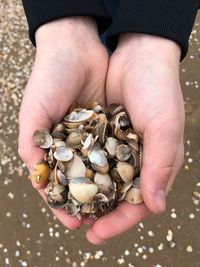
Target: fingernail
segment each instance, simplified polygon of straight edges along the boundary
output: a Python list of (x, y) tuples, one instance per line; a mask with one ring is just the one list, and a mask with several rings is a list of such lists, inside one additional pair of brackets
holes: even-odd
[(158, 190), (156, 193), (156, 200), (157, 206), (160, 212), (161, 212), (165, 211), (166, 207), (166, 198), (165, 191), (163, 190)]

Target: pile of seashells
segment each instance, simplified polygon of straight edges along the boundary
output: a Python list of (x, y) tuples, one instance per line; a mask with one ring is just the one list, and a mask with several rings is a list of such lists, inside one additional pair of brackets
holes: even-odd
[(141, 141), (132, 127), (129, 119), (124, 109), (121, 105), (113, 104), (104, 109), (97, 101), (90, 102), (83, 106), (75, 103), (71, 107), (68, 113), (61, 122), (54, 126), (51, 132), (41, 131), (35, 131), (34, 136), (35, 145), (47, 150), (43, 161), (35, 165), (31, 178), (35, 183), (47, 185), (44, 191), (49, 205), (53, 208), (65, 208), (67, 213), (72, 216), (76, 216), (80, 219), (82, 215), (87, 215), (91, 218), (95, 219), (113, 210), (120, 202), (124, 200), (132, 204), (139, 204), (143, 202), (140, 190), (140, 181), (139, 176), (142, 163), (142, 146)]

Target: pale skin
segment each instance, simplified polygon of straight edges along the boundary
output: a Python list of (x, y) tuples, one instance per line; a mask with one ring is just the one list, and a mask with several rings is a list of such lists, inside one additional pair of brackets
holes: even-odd
[[(119, 40), (118, 47), (110, 58), (107, 53), (99, 38), (95, 21), (88, 18), (75, 17), (58, 20), (41, 26), (36, 33), (36, 42), (37, 46), (35, 64), (24, 94), (19, 119), (20, 124), (19, 145), (19, 154), (31, 172), (34, 164), (40, 161), (45, 153), (42, 149), (35, 147), (32, 136), (34, 131), (38, 129), (43, 130), (50, 129), (53, 124), (61, 119), (74, 101), (84, 103), (90, 100), (98, 100), (101, 104), (120, 103), (125, 107), (135, 128), (144, 141), (144, 157), (141, 175), (141, 188), (144, 199), (144, 204), (136, 206), (125, 203), (120, 204), (117, 209), (93, 222), (84, 219), (80, 221), (67, 215), (64, 210), (52, 210), (56, 217), (67, 227), (71, 229), (76, 229), (86, 222), (91, 225), (86, 234), (88, 240), (94, 244), (100, 244), (108, 239), (123, 233), (148, 216), (150, 212), (159, 213), (165, 210), (166, 204), (165, 198), (182, 164), (183, 156), (184, 106), (179, 80), (179, 71), (180, 49), (178, 45), (172, 41), (159, 37), (142, 34), (122, 34)], [(37, 190), (44, 199), (43, 188)]]

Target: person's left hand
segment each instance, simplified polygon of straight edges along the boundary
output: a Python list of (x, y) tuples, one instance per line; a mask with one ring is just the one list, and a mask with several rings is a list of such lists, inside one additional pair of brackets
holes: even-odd
[(134, 128), (143, 139), (144, 150), (143, 165), (140, 176), (141, 180), (141, 189), (144, 200), (144, 204), (136, 205), (131, 205), (127, 203), (122, 203), (112, 212), (100, 218), (92, 224), (87, 233), (87, 237), (90, 242), (94, 244), (100, 244), (108, 239), (124, 232), (145, 218), (150, 212), (159, 213), (165, 210), (166, 203), (165, 198), (183, 161), (183, 142), (184, 120), (184, 105), (179, 80), (179, 68), (180, 50), (177, 44), (169, 40), (159, 37), (142, 34), (123, 34), (119, 41), (118, 47), (111, 57), (107, 79), (106, 95), (108, 104), (113, 103), (118, 103), (123, 105), (126, 109), (130, 117)]

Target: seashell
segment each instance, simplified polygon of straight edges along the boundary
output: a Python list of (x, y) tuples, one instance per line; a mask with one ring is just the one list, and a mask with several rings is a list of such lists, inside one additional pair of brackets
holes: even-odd
[(91, 180), (93, 180), (94, 176), (94, 171), (92, 169), (88, 168), (86, 170), (85, 177)]
[(63, 173), (58, 169), (56, 173), (56, 180), (59, 185), (61, 185), (66, 186), (67, 185), (67, 181), (64, 173)]
[(93, 110), (89, 110), (78, 108), (76, 109), (74, 109), (71, 113), (66, 116), (65, 116), (64, 120), (71, 123), (80, 123), (80, 122), (82, 123), (89, 120), (90, 119), (91, 119), (94, 114), (94, 111)]
[(106, 139), (106, 133), (108, 125), (108, 121), (105, 114), (99, 114), (97, 118), (97, 126), (95, 128), (95, 135), (98, 135), (100, 144), (104, 144)]
[(57, 162), (57, 167), (60, 171), (64, 173), (66, 169), (66, 162), (58, 161)]
[(65, 208), (68, 215), (75, 216), (78, 214), (79, 210), (77, 206), (72, 202), (68, 201)]
[(86, 168), (82, 160), (79, 156), (75, 155), (74, 156), (72, 160), (65, 164), (66, 168), (66, 169), (65, 173), (68, 179), (74, 178), (77, 177), (85, 177), (86, 173)]
[(108, 152), (109, 156), (111, 157), (115, 157), (116, 152), (117, 148), (117, 147), (119, 144), (119, 143), (117, 139), (112, 137), (108, 137), (106, 140), (105, 147)]
[(55, 162), (55, 158), (53, 156), (53, 152), (51, 148), (50, 151), (44, 155), (44, 161), (45, 161), (49, 164), (50, 168), (53, 164), (54, 165)]
[(107, 159), (103, 151), (101, 150), (99, 150), (93, 149), (89, 155), (88, 157), (91, 163), (99, 166), (103, 166), (102, 167), (107, 165), (108, 163)]
[(58, 141), (54, 142), (56, 141), (53, 141), (53, 145), (55, 148), (60, 147), (66, 147), (66, 145), (65, 141), (59, 140)]
[(131, 182), (133, 181), (126, 183), (122, 184), (122, 186), (118, 189), (119, 195), (118, 201), (121, 201), (125, 199), (127, 192), (131, 187), (133, 183)]
[(119, 183), (123, 181), (120, 176), (118, 171), (116, 167), (115, 167), (111, 169), (110, 174), (113, 180), (117, 183)]
[(133, 187), (138, 188), (140, 188), (140, 177), (136, 177), (133, 181)]
[(45, 149), (50, 148), (51, 144), (52, 146), (53, 140), (50, 134), (46, 131), (37, 131), (39, 130), (35, 131), (33, 136), (35, 144), (40, 147)]
[(71, 122), (64, 122), (64, 125), (67, 127), (66, 130), (68, 133), (72, 132), (79, 128), (82, 124), (82, 122), (75, 122), (77, 123), (73, 122), (75, 123)]
[(98, 191), (98, 186), (95, 184), (90, 180), (84, 177), (77, 177), (71, 179), (69, 185), (69, 189), (72, 195), (75, 199), (81, 203), (90, 203), (95, 195)]
[(61, 185), (59, 185), (53, 182), (50, 182), (44, 190), (44, 192), (45, 194), (49, 205), (54, 208), (58, 208), (63, 207), (67, 200), (68, 192), (67, 188)]
[(139, 188), (131, 187), (128, 191), (125, 198), (126, 201), (131, 204), (139, 204), (143, 202), (143, 200), (140, 189)]
[(96, 173), (94, 177), (94, 183), (98, 185), (102, 193), (109, 193), (113, 187), (113, 184), (111, 178), (109, 174), (104, 174), (97, 172)]
[(126, 162), (124, 162), (118, 161), (117, 164), (117, 169), (120, 176), (122, 180), (126, 183), (127, 183), (133, 180), (134, 174), (134, 169), (132, 165)]
[(71, 160), (73, 158), (73, 154), (72, 149), (65, 147), (57, 147), (54, 153), (54, 156), (57, 160), (66, 162)]
[(48, 177), (48, 180), (52, 182), (53, 180), (54, 182), (55, 176), (55, 169), (51, 170), (51, 171)]
[(124, 110), (123, 106), (120, 105), (115, 103), (113, 103), (106, 108), (107, 113), (111, 116), (113, 116), (120, 112)]
[(52, 135), (54, 132), (60, 132), (65, 133), (65, 126), (61, 123), (59, 123), (55, 125), (52, 131)]
[(81, 149), (82, 155), (85, 157), (87, 157), (89, 152), (90, 152), (90, 150), (92, 146), (94, 143), (94, 137), (93, 139), (92, 134), (89, 134), (85, 140), (85, 141), (80, 142), (83, 144), (83, 145)]
[(36, 183), (40, 185), (44, 184), (47, 181), (49, 174), (50, 169), (48, 163), (44, 161), (41, 162), (34, 165), (33, 173), (32, 171), (31, 175), (31, 180)]
[(67, 135), (65, 130), (65, 134), (64, 132), (53, 131), (51, 134), (51, 135), (53, 138), (57, 138), (62, 140), (66, 139)]
[(82, 146), (82, 142), (85, 138), (86, 136), (83, 131), (84, 130), (77, 129), (77, 130), (70, 133), (69, 134), (66, 140), (66, 142), (67, 146), (72, 148), (74, 149), (78, 149)]
[(118, 146), (116, 152), (116, 156), (118, 159), (118, 160), (122, 161), (126, 161), (130, 158), (131, 154), (131, 150), (129, 146), (122, 144)]
[(109, 202), (109, 200), (107, 196), (105, 194), (101, 193), (97, 193), (94, 198), (94, 202), (95, 201), (98, 203), (105, 202), (105, 203)]
[(96, 208), (95, 208), (93, 203), (88, 203), (90, 204), (83, 204), (81, 208), (81, 212), (82, 214), (86, 214), (95, 213), (96, 212)]

